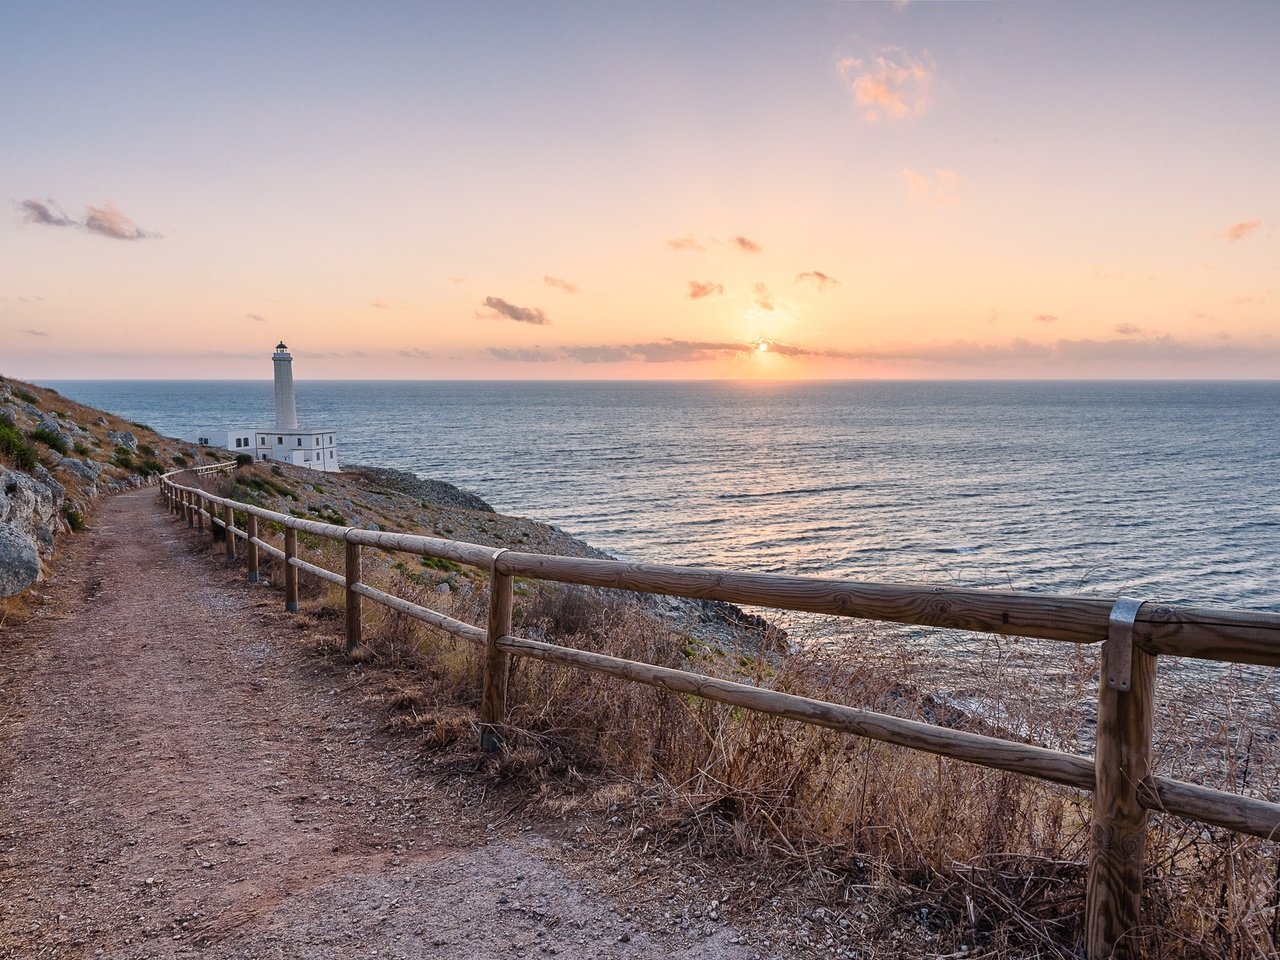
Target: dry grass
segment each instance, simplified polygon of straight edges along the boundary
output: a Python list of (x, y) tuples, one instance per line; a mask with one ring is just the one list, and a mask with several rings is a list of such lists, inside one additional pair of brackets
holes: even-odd
[[(872, 944), (903, 915), (933, 932), (929, 955), (1006, 956), (1074, 957), (1081, 942), (1090, 798), (1081, 792), (615, 680), (514, 657), (511, 666), (505, 753), (487, 767), (489, 776), (554, 811), (629, 811), (632, 821), (646, 824), (646, 838), (724, 865), (748, 866), (765, 881), (750, 891), (760, 904), (778, 892), (839, 910), (875, 898), (883, 914), (861, 925), (862, 943)], [(804, 643), (792, 656), (748, 656), (707, 647), (673, 631), (628, 599), (585, 588), (518, 584), (515, 627), (523, 635), (636, 660), (754, 682), (762, 686), (949, 726), (961, 726), (1083, 753), (1091, 752), (1090, 712), (1097, 685), (1096, 648), (996, 639), (971, 659), (963, 682), (930, 658), (859, 633), (837, 646)], [(1277, 845), (1154, 814), (1149, 835), (1143, 932), (1149, 956), (1225, 960), (1276, 955), (1279, 864)], [(1160, 773), (1227, 789), (1277, 795), (1277, 695), (1259, 671), (1229, 670), (1205, 678), (1192, 671), (1163, 681), (1154, 755)], [(366, 601), (364, 666), (381, 672), (381, 697), (395, 726), (431, 750), (475, 765), (481, 660), (478, 648)], [(482, 625), (488, 608), (483, 580), (474, 574), (438, 571), (366, 551), (366, 580), (410, 601)], [(303, 575), (304, 608), (322, 619), (341, 619), (342, 591)], [(307, 560), (340, 571), (343, 547), (323, 541), (306, 545)], [(946, 687), (947, 700), (924, 692)]]

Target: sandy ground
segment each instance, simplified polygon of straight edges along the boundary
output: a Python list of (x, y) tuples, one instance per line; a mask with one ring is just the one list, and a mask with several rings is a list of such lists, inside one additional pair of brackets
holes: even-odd
[(345, 688), (351, 674), (312, 653), (300, 621), (281, 612), (278, 594), (243, 585), (241, 575), (191, 550), (194, 534), (158, 507), (154, 488), (118, 496), (98, 509), (89, 531), (73, 539), (58, 565), (41, 613), (24, 626), (0, 630), (0, 957), (535, 957), (669, 957), (746, 958), (758, 955), (731, 924), (682, 930), (636, 907), (623, 882), (599, 884), (563, 863), (559, 835), (494, 819), (493, 809), (467, 802), (403, 740), (380, 732), (378, 720)]

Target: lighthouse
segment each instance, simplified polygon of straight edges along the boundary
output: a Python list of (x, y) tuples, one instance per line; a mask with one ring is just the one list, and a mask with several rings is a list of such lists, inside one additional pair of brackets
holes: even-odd
[(204, 428), (187, 435), (185, 439), (207, 446), (222, 447), (257, 460), (291, 464), (303, 468), (327, 472), (339, 472), (336, 433), (333, 429), (316, 427), (300, 428), (298, 422), (292, 368), (292, 357), (282, 340), (273, 352), (275, 423), (273, 428), (229, 427)]
[(277, 344), (272, 357), (274, 370), (274, 391), (276, 428), (282, 430), (296, 430), (298, 426), (292, 369), (292, 357), (283, 341)]

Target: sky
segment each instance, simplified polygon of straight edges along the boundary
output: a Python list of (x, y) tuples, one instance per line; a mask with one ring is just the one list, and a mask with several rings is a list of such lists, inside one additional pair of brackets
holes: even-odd
[(7, 3), (0, 7), (0, 373), (26, 378), (269, 378), (271, 349), (283, 338), (300, 379), (1280, 378), (1280, 3), (1073, 3), (856, 3)]

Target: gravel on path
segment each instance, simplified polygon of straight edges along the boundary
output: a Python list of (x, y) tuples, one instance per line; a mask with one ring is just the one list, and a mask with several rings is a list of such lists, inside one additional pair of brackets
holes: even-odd
[(277, 595), (246, 586), (240, 571), (211, 565), (206, 551), (191, 550), (196, 536), (157, 505), (154, 488), (119, 495), (98, 508), (90, 529), (72, 540), (55, 570), (41, 614), (19, 627), (0, 627), (0, 957), (431, 957), (702, 958), (732, 960), (757, 956), (727, 924), (708, 936), (664, 928), (557, 863), (555, 840), (535, 831), (493, 826), (401, 739), (389, 736), (346, 686), (349, 676), (315, 653), (302, 621), (282, 613)]

